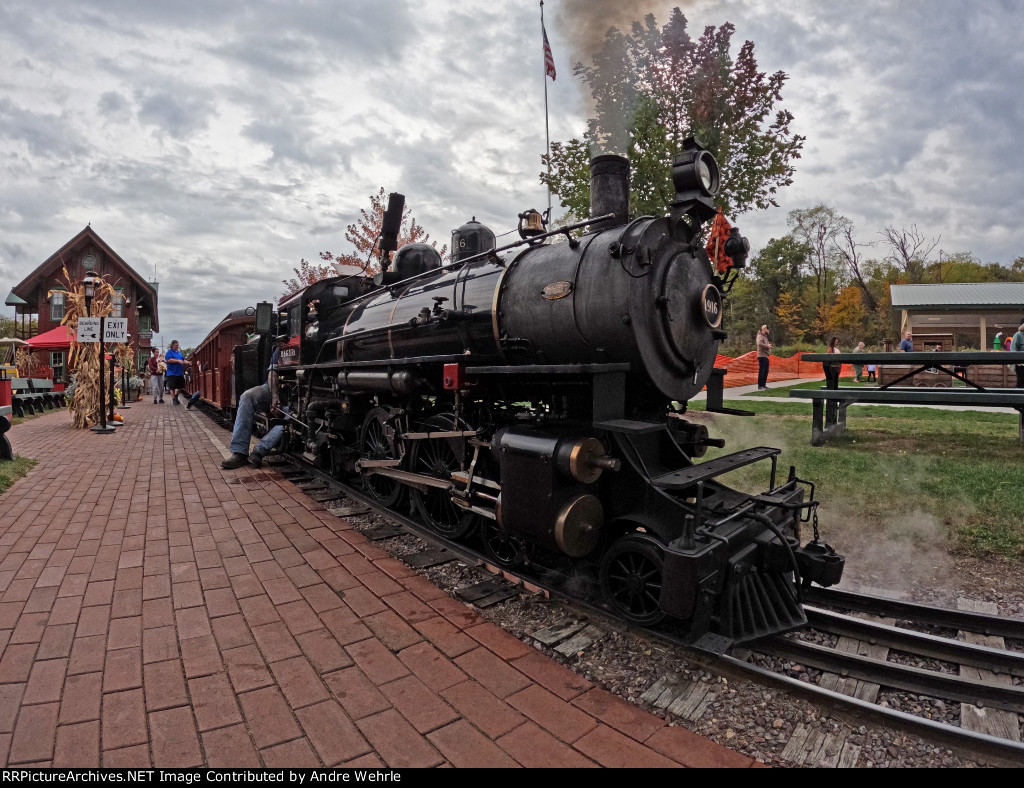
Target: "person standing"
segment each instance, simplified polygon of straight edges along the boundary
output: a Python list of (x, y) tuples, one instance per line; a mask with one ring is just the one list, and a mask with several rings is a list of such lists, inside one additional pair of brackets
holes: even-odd
[[(862, 382), (863, 364), (854, 364), (853, 368), (855, 375), (856, 382)], [(856, 353), (863, 353), (865, 348), (865, 344), (862, 340), (856, 347), (853, 352)]]
[(150, 381), (154, 404), (163, 403), (164, 381), (164, 369), (167, 367), (163, 364), (157, 347), (150, 347), (151, 353), (147, 363), (147, 367), (150, 374)]
[[(1023, 318), (1020, 326), (1014, 335), (1009, 349), (1012, 352), (1024, 352), (1024, 320)], [(1016, 388), (1024, 388), (1024, 364), (1016, 364), (1014, 368), (1016, 377)]]
[(912, 332), (908, 330), (905, 334), (904, 339), (900, 342), (899, 349), (900, 352), (913, 352), (913, 347)]
[(767, 380), (769, 372), (770, 357), (770, 353), (772, 346), (768, 341), (769, 328), (764, 324), (756, 336), (756, 352), (758, 364), (758, 380), (757, 389), (762, 392), (767, 390)]
[(165, 359), (167, 366), (167, 385), (172, 396), (172, 404), (179, 405), (178, 393), (184, 388), (184, 367), (191, 364), (184, 360), (178, 340), (173, 340), (165, 354)]
[[(824, 362), (823, 367), (826, 379), (826, 388), (831, 389), (838, 389), (839, 385), (839, 379), (841, 368), (841, 364), (829, 362)], [(837, 354), (841, 352), (838, 345), (838, 338), (833, 336), (830, 341), (826, 352), (829, 354)]]

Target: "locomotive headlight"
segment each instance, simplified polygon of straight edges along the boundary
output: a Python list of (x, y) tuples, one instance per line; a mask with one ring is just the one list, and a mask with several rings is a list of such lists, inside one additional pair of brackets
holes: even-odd
[(702, 150), (694, 150), (683, 153), (676, 157), (673, 167), (673, 182), (677, 193), (686, 193), (697, 192), (701, 197), (708, 198), (714, 197), (718, 193), (720, 186), (720, 179), (718, 165), (714, 158), (709, 152)]

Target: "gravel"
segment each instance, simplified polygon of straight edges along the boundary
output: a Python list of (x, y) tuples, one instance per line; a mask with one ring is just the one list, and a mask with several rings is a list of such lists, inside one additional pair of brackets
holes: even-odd
[[(835, 735), (846, 733), (848, 743), (860, 747), (856, 767), (977, 767), (982, 765), (907, 733), (848, 720), (780, 690), (746, 681), (734, 682), (680, 656), (670, 648), (630, 632), (616, 631), (608, 621), (605, 637), (569, 658), (537, 643), (530, 635), (547, 627), (582, 620), (580, 611), (560, 601), (524, 594), (477, 612), (601, 687), (675, 725), (680, 725), (772, 767), (806, 767), (782, 755), (797, 726)], [(959, 557), (943, 586), (929, 585), (903, 590), (901, 597), (926, 604), (955, 608), (958, 596), (997, 603), (1001, 615), (1024, 618), (1024, 569), (1015, 565)], [(694, 720), (677, 717), (640, 699), (655, 682), (666, 676), (707, 683), (715, 695)], [(881, 705), (950, 724), (959, 724), (960, 705), (896, 691), (879, 694)], [(433, 582), (451, 593), (490, 577), (483, 571), (456, 561), (420, 571)], [(404, 534), (377, 543), (398, 557), (427, 548), (427, 544), (414, 535)], [(812, 682), (820, 673), (790, 662), (781, 666), (788, 675)], [(370, 514), (346, 517), (359, 529), (364, 530), (386, 523), (379, 515)], [(895, 653), (893, 660), (948, 671), (950, 666)], [(831, 646), (836, 638), (820, 633), (803, 633), (799, 636)], [(877, 578), (866, 577), (861, 584), (878, 593)], [(849, 563), (843, 587), (856, 589)], [(1007, 646), (1024, 651), (1024, 644), (1010, 642)], [(755, 659), (769, 665), (775, 661), (758, 655)], [(602, 624), (587, 613), (587, 621)]]

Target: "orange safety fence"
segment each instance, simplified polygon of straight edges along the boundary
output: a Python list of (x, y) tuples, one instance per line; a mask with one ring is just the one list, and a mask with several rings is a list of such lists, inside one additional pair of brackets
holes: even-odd
[[(789, 358), (770, 357), (768, 381), (780, 381), (800, 379), (825, 379), (824, 371), (821, 362), (806, 362), (802, 360), (802, 354), (797, 353)], [(716, 355), (715, 367), (727, 369), (724, 379), (724, 388), (756, 384), (758, 376), (758, 364), (755, 350), (736, 358), (722, 355)], [(844, 364), (840, 374), (843, 378), (854, 375), (852, 365)]]

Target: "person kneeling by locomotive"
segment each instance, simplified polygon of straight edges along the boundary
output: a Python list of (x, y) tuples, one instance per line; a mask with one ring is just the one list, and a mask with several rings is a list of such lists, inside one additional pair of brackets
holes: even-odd
[(275, 348), (268, 371), (268, 380), (264, 383), (246, 390), (239, 399), (230, 445), (231, 455), (222, 462), (222, 467), (226, 469), (236, 469), (247, 464), (260, 467), (265, 456), (276, 446), (283, 434), (284, 428), (279, 425), (272, 428), (267, 433), (250, 452), (250, 447), (254, 425), (257, 414), (270, 414), (280, 410), (280, 404), (275, 400), (276, 376), (278, 352)]

